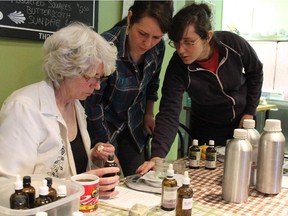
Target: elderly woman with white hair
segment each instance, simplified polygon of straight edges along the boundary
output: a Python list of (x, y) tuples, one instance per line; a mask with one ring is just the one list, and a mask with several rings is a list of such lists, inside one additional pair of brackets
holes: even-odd
[[(0, 113), (0, 177), (9, 177), (17, 175), (41, 174), (61, 178), (67, 178), (79, 173), (87, 173), (94, 174), (100, 177), (100, 195), (111, 196), (117, 192), (106, 192), (119, 184), (119, 176), (101, 178), (104, 174), (120, 172), (118, 167), (98, 168), (95, 165), (97, 161), (106, 159), (109, 153), (114, 153), (113, 144), (99, 143), (91, 150), (91, 143), (87, 129), (85, 112), (79, 100), (84, 100), (95, 90), (99, 90), (101, 80), (115, 70), (117, 50), (97, 33), (84, 24), (76, 22), (59, 30), (46, 39), (43, 46), (44, 52), (44, 69), (47, 79), (22, 88), (11, 94), (3, 103)], [(102, 151), (98, 151), (100, 145), (105, 147)]]

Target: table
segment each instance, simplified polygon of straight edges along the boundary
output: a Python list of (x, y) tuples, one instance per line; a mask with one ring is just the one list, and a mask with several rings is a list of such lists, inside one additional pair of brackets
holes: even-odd
[[(282, 188), (281, 192), (277, 195), (266, 195), (259, 192), (253, 187), (250, 188), (249, 193), (249, 197), (246, 203), (239, 204), (229, 203), (223, 200), (221, 195), (222, 193), (222, 186), (221, 188), (224, 164), (225, 163), (217, 162), (217, 168), (214, 170), (206, 170), (204, 167), (204, 161), (201, 161), (201, 165), (200, 169), (187, 169), (191, 180), (191, 185), (194, 191), (193, 200), (193, 205), (192, 214), (198, 216), (219, 216), (244, 215), (263, 216), (274, 215), (281, 216), (288, 215), (288, 189)], [(101, 216), (124, 216), (128, 215), (128, 211), (125, 211), (104, 206), (99, 206), (99, 208), (96, 212), (85, 215), (94, 216), (94, 215)], [(149, 211), (148, 216), (175, 216), (175, 211), (164, 211), (157, 206)], [(183, 161), (187, 159), (179, 159)]]

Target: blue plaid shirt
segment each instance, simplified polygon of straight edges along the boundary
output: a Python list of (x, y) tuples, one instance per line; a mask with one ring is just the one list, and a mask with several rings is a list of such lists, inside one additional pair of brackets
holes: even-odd
[(113, 42), (118, 49), (117, 68), (115, 72), (106, 80), (101, 82), (101, 89), (94, 92), (91, 96), (86, 99), (85, 104), (86, 112), (88, 116), (88, 130), (90, 134), (92, 142), (92, 146), (96, 143), (110, 141), (113, 145), (118, 134), (128, 127), (140, 152), (142, 151), (145, 144), (145, 139), (147, 134), (143, 126), (143, 120), (145, 112), (147, 100), (157, 101), (158, 97), (157, 93), (159, 86), (159, 78), (165, 50), (165, 44), (163, 40), (151, 49), (145, 53), (144, 65), (140, 67), (132, 61), (127, 48), (127, 43), (126, 26), (117, 26), (102, 34), (107, 41)]

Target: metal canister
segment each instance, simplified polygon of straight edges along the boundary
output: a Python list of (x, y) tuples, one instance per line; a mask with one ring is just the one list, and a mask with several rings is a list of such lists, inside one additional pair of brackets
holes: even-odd
[(255, 186), (256, 184), (257, 165), (258, 149), (259, 144), (260, 134), (255, 128), (255, 120), (251, 119), (245, 119), (243, 122), (243, 128), (247, 130), (247, 138), (250, 143), (252, 146), (252, 162), (250, 180), (250, 186)]
[(225, 151), (224, 170), (222, 186), (222, 198), (226, 201), (237, 203), (242, 203), (247, 201), (248, 197), (250, 176), (252, 159), (252, 146), (247, 139), (247, 131), (244, 129), (235, 129), (234, 131), (233, 138), (227, 143)]
[(281, 190), (282, 178), (283, 172), (284, 152), (285, 138), (282, 132), (281, 121), (276, 119), (266, 119), (265, 124), (263, 131), (260, 136), (258, 152), (257, 176), (256, 189), (260, 192), (267, 194), (278, 194)]

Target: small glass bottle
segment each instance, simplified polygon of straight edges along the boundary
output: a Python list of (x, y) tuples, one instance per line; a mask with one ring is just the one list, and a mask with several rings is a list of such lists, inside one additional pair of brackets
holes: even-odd
[(57, 193), (56, 189), (52, 187), (53, 182), (52, 177), (47, 177), (45, 178), (47, 181), (47, 185), (49, 189), (49, 191), (48, 195), (51, 199), (52, 201), (56, 201), (57, 199)]
[(206, 150), (206, 154), (205, 169), (209, 169), (212, 170), (216, 169), (217, 153), (216, 149), (215, 148), (215, 144), (214, 140), (209, 140), (209, 146)]
[(36, 191), (34, 187), (31, 184), (31, 177), (29, 176), (24, 176), (23, 179), (23, 187), (22, 191), (26, 193), (28, 196), (28, 208), (34, 208), (35, 199), (35, 195)]
[[(114, 154), (110, 153), (108, 156), (107, 162), (106, 160), (104, 166), (105, 167), (117, 167), (117, 165), (115, 161), (114, 160)], [(109, 177), (117, 175), (117, 173), (111, 173), (103, 175), (103, 177)], [(114, 188), (109, 190), (108, 191), (108, 192), (112, 192), (116, 189)]]
[(43, 181), (43, 185), (39, 187), (39, 198), (38, 196), (35, 200), (35, 207), (37, 207), (45, 205), (52, 202), (52, 200), (49, 196), (48, 197), (49, 189), (47, 185), (47, 181), (45, 178)]
[(167, 175), (165, 179), (162, 182), (162, 188), (161, 203), (161, 207), (163, 210), (170, 211), (174, 210), (176, 208), (177, 190), (177, 182), (175, 178), (174, 180), (174, 175), (173, 164), (169, 164), (169, 167), (167, 171)]
[(189, 168), (194, 169), (199, 169), (200, 167), (200, 148), (198, 146), (198, 141), (197, 139), (193, 139), (192, 146), (190, 146), (189, 151)]
[(193, 198), (193, 190), (190, 186), (190, 179), (188, 175), (188, 171), (186, 171), (185, 170), (184, 175), (182, 182), (182, 186), (177, 190), (177, 197), (176, 212), (176, 216), (191, 216), (192, 212)]
[(58, 185), (57, 190), (57, 197), (58, 195), (57, 200), (58, 200), (66, 197), (67, 195), (67, 189), (66, 185)]
[(10, 197), (10, 208), (13, 209), (28, 209), (28, 195), (22, 191), (23, 187), (23, 182), (21, 180), (20, 175), (17, 175), (16, 178), (16, 182), (15, 180), (14, 187), (15, 191)]

